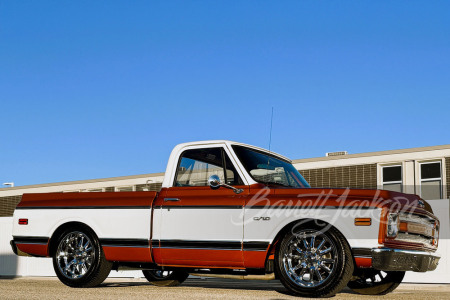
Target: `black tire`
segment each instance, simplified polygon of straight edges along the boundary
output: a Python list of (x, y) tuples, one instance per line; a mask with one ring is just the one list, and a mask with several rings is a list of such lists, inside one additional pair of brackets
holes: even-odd
[(164, 270), (143, 270), (143, 274), (148, 281), (155, 286), (168, 287), (178, 286), (186, 280), (189, 275), (188, 273), (180, 270), (162, 271)]
[(277, 250), (275, 258), (275, 269), (278, 277), (284, 286), (294, 295), (305, 297), (330, 297), (341, 291), (345, 287), (352, 276), (354, 268), (353, 260), (350, 248), (344, 237), (333, 227), (322, 228), (306, 224), (300, 228), (294, 229), (286, 233)]
[(348, 282), (348, 287), (357, 293), (365, 295), (384, 295), (389, 293), (395, 290), (399, 286), (402, 281), (404, 277), (405, 273), (404, 271), (385, 271), (387, 272), (371, 269), (358, 269), (356, 274), (359, 278)]
[(101, 246), (96, 235), (90, 229), (82, 227), (66, 229), (58, 238), (55, 254), (53, 256), (53, 264), (55, 272), (61, 282), (70, 287), (85, 288), (94, 287), (100, 285), (108, 276), (112, 267), (112, 263), (106, 260)]

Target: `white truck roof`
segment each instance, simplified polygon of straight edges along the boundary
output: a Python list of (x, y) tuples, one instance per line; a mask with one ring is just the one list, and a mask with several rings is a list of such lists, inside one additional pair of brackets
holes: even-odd
[[(162, 187), (171, 187), (173, 182), (174, 178), (175, 171), (178, 163), (178, 158), (182, 151), (186, 148), (201, 146), (205, 146), (205, 148), (209, 146), (225, 146), (229, 151), (233, 151), (231, 145), (237, 145), (247, 147), (252, 149), (266, 153), (279, 158), (286, 161), (291, 162), (290, 159), (277, 153), (258, 147), (242, 143), (226, 140), (208, 140), (204, 141), (198, 141), (183, 143), (176, 145), (173, 149), (170, 155), (167, 166)], [(248, 175), (242, 174), (246, 178), (249, 183), (256, 183)], [(237, 167), (242, 170), (243, 168), (239, 161), (237, 161)], [(237, 156), (236, 158), (233, 160), (237, 160)]]

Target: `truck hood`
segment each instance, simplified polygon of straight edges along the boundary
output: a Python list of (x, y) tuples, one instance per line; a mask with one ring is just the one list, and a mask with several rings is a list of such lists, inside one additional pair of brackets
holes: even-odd
[(431, 206), (427, 202), (416, 195), (390, 191), (386, 190), (358, 189), (326, 188), (273, 188), (273, 194), (276, 198), (290, 200), (296, 199), (302, 202), (308, 200), (328, 206), (367, 206), (383, 208), (386, 207), (399, 210), (406, 209), (416, 211), (426, 211), (433, 214)]

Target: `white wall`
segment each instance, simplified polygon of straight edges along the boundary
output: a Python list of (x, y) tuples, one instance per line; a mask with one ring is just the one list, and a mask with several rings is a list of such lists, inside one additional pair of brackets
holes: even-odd
[(0, 276), (56, 276), (53, 270), (51, 258), (43, 258), (21, 257), (16, 256), (13, 252), (9, 243), (12, 238), (11, 234), (12, 230), (12, 217), (0, 217)]
[(413, 272), (406, 272), (404, 282), (419, 283), (450, 283), (450, 224), (449, 220), (450, 214), (450, 199), (441, 199), (439, 200), (427, 200), (433, 209), (434, 214), (439, 218), (441, 227), (440, 234), (440, 238), (437, 252), (441, 257), (439, 264), (435, 271), (423, 273)]

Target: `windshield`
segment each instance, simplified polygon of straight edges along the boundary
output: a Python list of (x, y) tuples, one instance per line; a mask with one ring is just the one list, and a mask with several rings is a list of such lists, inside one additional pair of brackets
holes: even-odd
[(254, 180), (260, 183), (268, 184), (272, 184), (289, 187), (298, 188), (307, 188), (311, 186), (308, 183), (294, 167), (291, 163), (262, 152), (245, 147), (236, 145), (232, 145), (233, 149), (247, 171)]

